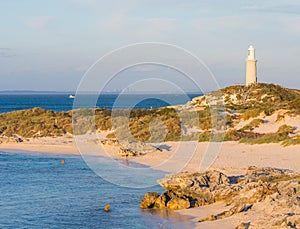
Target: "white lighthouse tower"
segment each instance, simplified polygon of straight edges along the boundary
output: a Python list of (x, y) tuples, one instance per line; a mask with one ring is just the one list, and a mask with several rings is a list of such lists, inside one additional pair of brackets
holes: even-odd
[(248, 49), (248, 55), (246, 61), (246, 86), (257, 83), (257, 65), (256, 67), (257, 60), (255, 58), (255, 50), (253, 46), (251, 44)]

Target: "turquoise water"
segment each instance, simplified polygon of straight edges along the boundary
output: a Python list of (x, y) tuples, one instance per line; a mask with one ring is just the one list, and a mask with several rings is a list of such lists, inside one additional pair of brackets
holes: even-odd
[[(110, 183), (97, 176), (85, 163), (80, 156), (74, 155), (56, 155), (32, 153), (12, 152), (8, 152), (0, 151), (0, 191), (1, 195), (0, 204), (0, 228), (123, 228), (192, 228), (193, 226), (187, 218), (178, 216), (171, 212), (156, 210), (140, 210), (139, 203), (145, 192), (152, 191), (163, 192), (162, 188), (158, 186), (154, 186), (146, 189), (140, 189), (124, 188)], [(107, 213), (102, 210), (107, 203), (111, 204), (111, 211)], [(61, 165), (61, 159), (65, 159), (65, 166)], [(109, 176), (114, 176), (111, 170)], [(109, 166), (109, 164), (103, 164), (103, 166)]]
[[(80, 156), (42, 154), (25, 152), (8, 152), (0, 151), (0, 228), (123, 228), (193, 228), (189, 218), (180, 216), (171, 211), (159, 210), (143, 210), (139, 209), (139, 203), (145, 193), (151, 191), (163, 192), (162, 188), (158, 186), (142, 189), (125, 188), (110, 183), (97, 176), (87, 165)], [(69, 98), (67, 94), (38, 94), (32, 95), (0, 94), (0, 113), (36, 107), (57, 111), (67, 111), (72, 109), (74, 100)], [(181, 104), (187, 102), (186, 96), (169, 95), (159, 95), (160, 99), (155, 99), (155, 94), (135, 105), (135, 109)], [(102, 95), (95, 106), (112, 109), (117, 95)], [(119, 177), (121, 172), (114, 172), (111, 168), (110, 161), (102, 160), (100, 171), (106, 173), (101, 177)], [(121, 103), (115, 108), (126, 108), (130, 106), (133, 99), (144, 99), (144, 95), (128, 95), (123, 97)], [(139, 177), (140, 181), (156, 180), (157, 177), (164, 177), (163, 173), (149, 170), (151, 172)], [(111, 210), (108, 214), (102, 210), (107, 203), (111, 204)], [(66, 162), (64, 166), (60, 165), (63, 158)], [(193, 94), (188, 97), (193, 98), (197, 94)], [(139, 166), (134, 163), (130, 166)], [(169, 101), (167, 104), (164, 100)]]

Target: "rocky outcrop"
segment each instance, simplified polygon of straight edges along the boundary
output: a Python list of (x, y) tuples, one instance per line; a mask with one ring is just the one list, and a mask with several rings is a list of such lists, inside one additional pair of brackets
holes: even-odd
[[(167, 191), (160, 195), (147, 193), (141, 203), (142, 208), (158, 208), (183, 209), (197, 207), (210, 204), (221, 201), (226, 206), (225, 210), (213, 215), (208, 216), (199, 220), (199, 222), (219, 220), (244, 212), (251, 211), (259, 212), (257, 219), (262, 228), (300, 228), (300, 175), (296, 174), (289, 170), (285, 170), (270, 168), (265, 168), (249, 167), (245, 175), (236, 177), (229, 177), (222, 173), (217, 171), (210, 171), (203, 173), (189, 173), (185, 172), (174, 175), (168, 175), (157, 182)], [(238, 225), (236, 228), (252, 228), (250, 222)], [(142, 203), (144, 199), (148, 199), (146, 204)]]
[[(196, 207), (215, 202), (215, 199), (212, 190), (214, 190), (218, 187), (222, 187), (230, 184), (230, 180), (227, 176), (222, 173), (215, 171), (209, 171), (205, 173), (187, 173), (187, 172), (174, 175), (168, 175), (164, 178), (157, 182), (166, 190), (166, 192), (157, 197), (156, 201), (152, 207), (155, 208), (184, 209), (192, 207)], [(148, 192), (142, 201), (142, 202), (146, 199), (148, 199)]]
[(136, 142), (126, 141), (122, 140), (124, 141), (118, 142), (120, 147), (119, 152), (118, 150), (118, 155), (124, 157), (131, 157), (145, 155), (145, 154), (157, 151), (163, 151), (159, 147), (148, 143), (140, 142)]
[(156, 200), (159, 196), (160, 195), (156, 192), (149, 192), (145, 194), (140, 204), (140, 208), (144, 209), (149, 208), (153, 208)]
[(190, 202), (187, 198), (181, 197), (174, 197), (169, 201), (167, 203), (167, 208), (174, 210), (185, 209), (189, 208), (190, 206)]

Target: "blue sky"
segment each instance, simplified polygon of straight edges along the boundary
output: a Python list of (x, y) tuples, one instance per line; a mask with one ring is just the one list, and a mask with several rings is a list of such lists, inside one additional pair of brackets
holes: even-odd
[(294, 88), (300, 88), (300, 71), (298, 58), (300, 51), (300, 2), (296, 0), (267, 0), (237, 1), (205, 0), (201, 1), (153, 0), (100, 1), (94, 0), (26, 0), (1, 0), (0, 5), (0, 90), (48, 90), (71, 91), (76, 89), (84, 73), (96, 60), (110, 51), (125, 45), (140, 42), (164, 42), (182, 47), (190, 51), (204, 61), (211, 70), (221, 87), (244, 82), (245, 74), (245, 61), (248, 44), (255, 45), (258, 61), (258, 77), (261, 82), (271, 82)]

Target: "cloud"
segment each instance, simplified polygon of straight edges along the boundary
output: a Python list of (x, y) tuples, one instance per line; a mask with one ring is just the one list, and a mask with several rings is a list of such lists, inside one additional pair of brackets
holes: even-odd
[(242, 10), (249, 11), (257, 12), (270, 13), (274, 13), (291, 14), (295, 14), (300, 15), (300, 4), (274, 4), (263, 2), (259, 4), (248, 5), (243, 7), (242, 6)]
[(36, 17), (31, 17), (25, 20), (25, 23), (29, 28), (39, 30), (45, 30), (47, 27), (52, 17), (46, 16), (34, 16)]
[(0, 57), (5, 58), (10, 58), (15, 56), (15, 55), (12, 49), (8, 48), (0, 48)]

